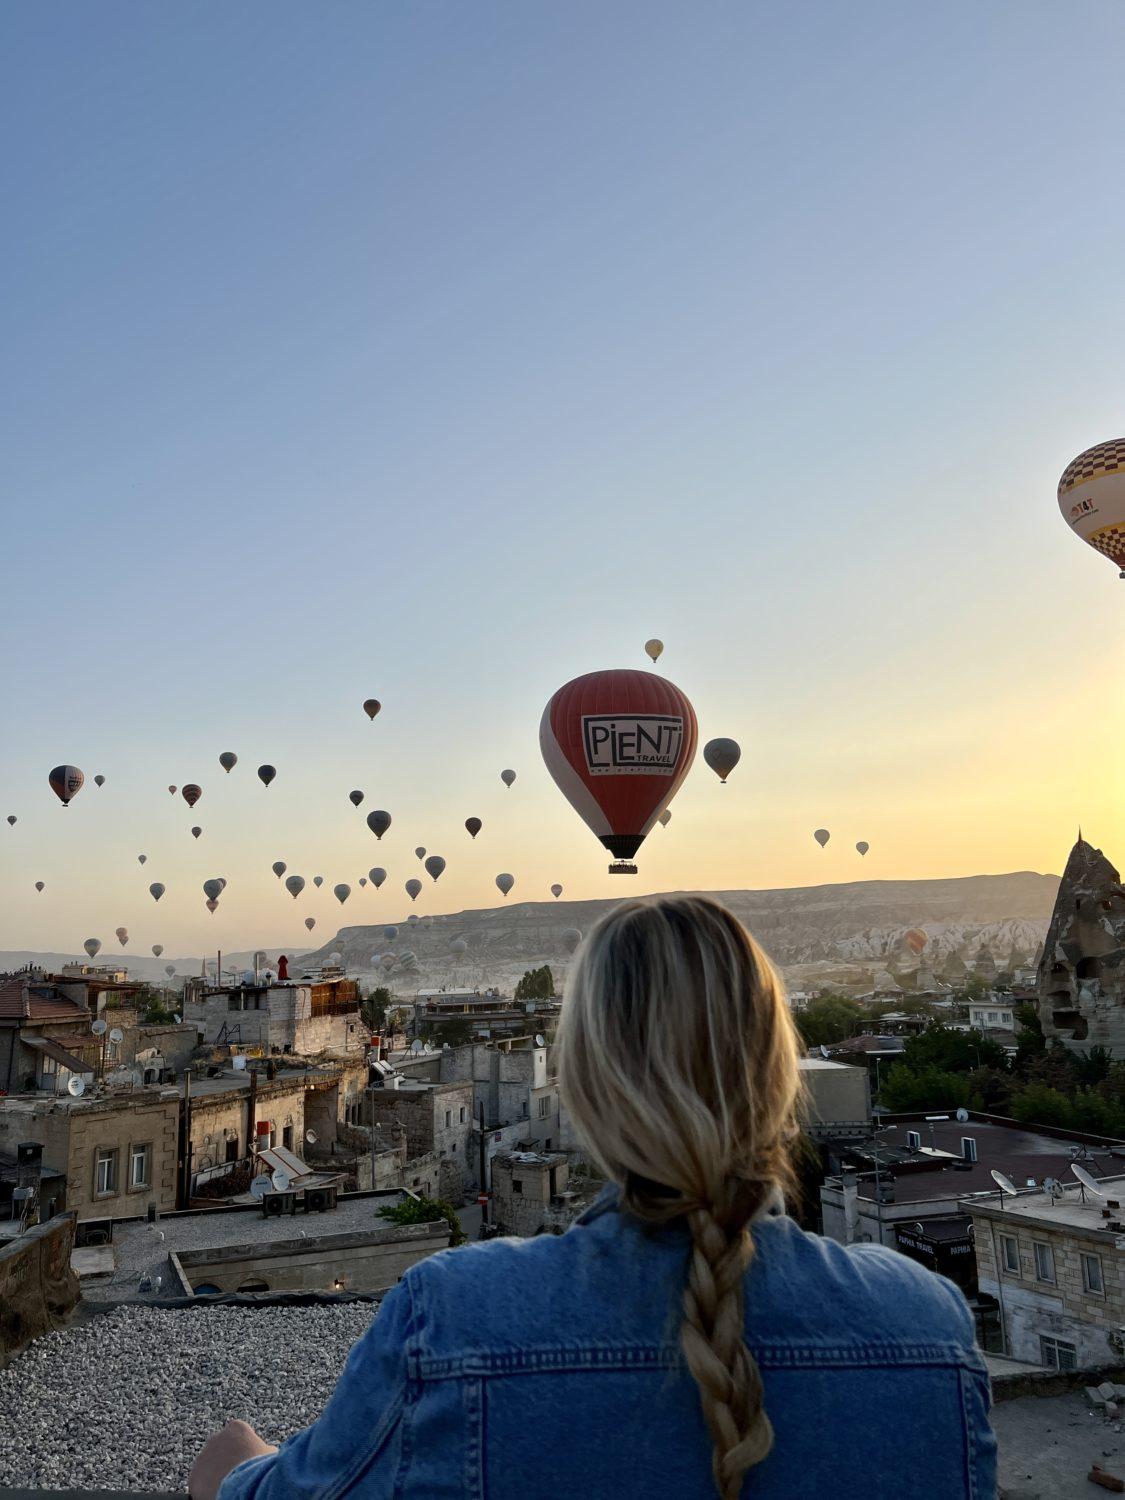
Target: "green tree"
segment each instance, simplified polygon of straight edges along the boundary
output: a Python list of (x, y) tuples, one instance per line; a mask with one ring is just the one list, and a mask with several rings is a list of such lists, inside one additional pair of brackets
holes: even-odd
[(364, 1023), (370, 1031), (377, 1032), (381, 1031), (386, 1021), (387, 1009), (392, 999), (389, 989), (381, 986), (372, 989), (361, 1005), (361, 1016)]
[(992, 1067), (982, 1067), (971, 1071), (968, 1076), (970, 1092), (969, 1107), (975, 1110), (1005, 1116), (1010, 1113), (1013, 1091), (1013, 1079), (1009, 1073)]
[(948, 1110), (968, 1105), (970, 1090), (968, 1074), (947, 1072), (932, 1066), (917, 1070), (911, 1068), (904, 1063), (896, 1063), (885, 1074), (882, 1082), (881, 1101), (891, 1112), (908, 1112), (922, 1110)]
[(1062, 1127), (1070, 1127), (1074, 1116), (1071, 1102), (1063, 1093), (1043, 1082), (1033, 1082), (1013, 1096), (1011, 1107), (1012, 1117), (1022, 1122)]
[(552, 997), (555, 991), (554, 979), (550, 967), (545, 965), (539, 968), (526, 971), (516, 986), (514, 999), (521, 1001), (547, 999)]
[(379, 1215), (389, 1222), (398, 1225), (409, 1225), (421, 1223), (436, 1222), (443, 1219), (449, 1224), (451, 1235), (450, 1244), (455, 1246), (463, 1243), (466, 1238), (454, 1206), (446, 1200), (434, 1200), (424, 1197), (416, 1199), (405, 1198), (395, 1205), (379, 1209)]
[(967, 1072), (978, 1067), (990, 1067), (1000, 1071), (1007, 1071), (1007, 1058), (1002, 1046), (976, 1029), (960, 1031), (936, 1022), (920, 1034), (907, 1040), (904, 1050), (903, 1063), (917, 1071), (930, 1067), (949, 1072)]
[(854, 1001), (844, 996), (830, 995), (821, 997), (796, 1014), (795, 1020), (798, 1031), (807, 1046), (814, 1047), (842, 1041), (858, 1032), (864, 1017), (863, 1009)]
[(1087, 1051), (1074, 1054), (1073, 1059), (1078, 1085), (1085, 1087), (1093, 1086), (1101, 1082), (1108, 1076), (1113, 1059), (1110, 1050), (1103, 1045), (1095, 1044)]

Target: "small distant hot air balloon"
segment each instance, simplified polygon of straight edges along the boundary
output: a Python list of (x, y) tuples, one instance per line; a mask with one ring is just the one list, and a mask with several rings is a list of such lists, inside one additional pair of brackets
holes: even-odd
[(80, 769), (71, 765), (61, 765), (52, 769), (49, 774), (49, 784), (65, 808), (72, 799), (81, 789), (84, 783), (84, 775)]
[(391, 815), (383, 810), (374, 810), (367, 815), (366, 821), (369, 828), (379, 841), (387, 831), (392, 823)]
[(665, 809), (659, 816), (658, 820), (662, 827), (667, 827), (672, 818), (672, 813), (670, 809)]
[(358, 807), (364, 799), (364, 794), (362, 790), (354, 789), (349, 794), (349, 799), (353, 806)]
[(303, 920), (307, 930), (311, 932), (316, 924), (316, 919), (312, 917), (307, 917)]
[(223, 890), (225, 882), (217, 878), (212, 878), (203, 882), (202, 888), (208, 901), (217, 901)]
[(855, 847), (857, 851), (861, 856), (865, 856), (868, 851), (870, 846), (867, 841), (860, 841), (856, 843)]
[(657, 661), (664, 650), (663, 641), (653, 638), (646, 641), (644, 650), (654, 664)]
[(228, 775), (237, 763), (238, 757), (234, 752), (226, 751), (219, 754), (219, 764)]
[(481, 819), (477, 817), (471, 817), (465, 820), (465, 828), (474, 840), (477, 835), (483, 826)]
[(147, 855), (144, 853), (140, 853), (137, 857), (139, 864), (143, 866), (147, 861)]
[(202, 832), (202, 828), (197, 825), (192, 827), (190, 831), (193, 837), (194, 838), (198, 839)]
[(378, 714), (381, 708), (381, 704), (378, 699), (370, 698), (363, 702), (363, 710), (368, 715), (369, 720), (373, 720)]
[(826, 845), (830, 838), (830, 832), (826, 829), (821, 828), (814, 831), (813, 837), (822, 848)]
[(435, 855), (430, 855), (425, 859), (424, 866), (427, 872), (436, 883), (446, 866), (446, 862), (443, 857)]
[(459, 938), (453, 940), (450, 944), (450, 951), (453, 956), (460, 957), (467, 951), (468, 945), (465, 940)]
[(427, 914), (422, 916), (421, 921), (421, 926), (427, 930), (433, 926), (434, 920), (433, 915)]
[(257, 769), (257, 774), (264, 786), (268, 787), (275, 778), (277, 773), (274, 766), (267, 764), (263, 764)]
[(175, 784), (169, 784), (167, 789), (171, 795), (175, 795), (177, 788)]
[(121, 946), (125, 947), (128, 941), (128, 930), (124, 927), (118, 927), (115, 932)]
[(508, 873), (500, 873), (495, 878), (495, 884), (505, 898), (506, 898), (515, 883), (514, 877)]
[(166, 886), (161, 883), (158, 882), (150, 884), (149, 891), (155, 901), (159, 901), (165, 892)]
[(99, 788), (104, 785), (106, 779), (104, 774), (98, 773), (93, 778), (95, 783)]
[(195, 784), (189, 784), (182, 787), (181, 794), (189, 808), (194, 807), (202, 795), (202, 788)]
[(694, 757), (698, 733), (694, 710), (685, 695), (673, 684), (650, 673), (633, 670), (608, 670), (583, 675), (562, 686), (546, 705), (540, 725), (540, 747), (548, 769), (566, 798), (617, 861), (631, 860), (688, 773)]
[(517, 778), (515, 770), (505, 769), (500, 773), (502, 781), (509, 790)]
[(89, 957), (92, 959), (98, 954), (102, 945), (101, 941), (95, 938), (87, 938), (83, 944), (84, 949)]
[(582, 941), (582, 934), (577, 928), (570, 928), (563, 931), (561, 935), (562, 942), (568, 953), (573, 954)]
[(908, 931), (904, 937), (904, 943), (916, 956), (920, 955), (928, 943), (928, 936), (923, 930), (916, 928)]
[(1119, 571), (1120, 577), (1125, 578), (1125, 438), (1099, 444), (1086, 450), (1070, 463), (1062, 474), (1058, 487), (1058, 501), (1062, 515), (1076, 534), (1091, 547), (1105, 556)]
[(345, 883), (338, 883), (333, 888), (333, 893), (341, 905), (347, 900), (351, 892), (350, 886)]
[(205, 903), (206, 907), (210, 913), (214, 913), (218, 905), (218, 898), (208, 898)]
[(741, 757), (741, 748), (733, 739), (725, 738), (711, 739), (704, 747), (703, 756), (706, 763), (720, 778), (721, 783), (725, 784), (728, 776), (737, 765)]
[(394, 955), (388, 953), (383, 955), (381, 961), (382, 967), (388, 971), (395, 967), (396, 961)]
[(399, 930), (397, 926), (391, 925), (384, 926), (384, 937), (387, 942), (392, 942), (397, 938)]
[(17, 815), (7, 815), (7, 821), (10, 826), (15, 826), (17, 819)]
[(368, 882), (366, 876), (360, 876), (358, 883), (361, 888), (365, 888)]
[(409, 926), (413, 927), (418, 925), (420, 918), (416, 913), (411, 913), (407, 918), (407, 922)]
[(285, 873), (287, 866), (284, 861), (275, 861), (271, 867), (274, 874), (279, 880)]
[(323, 885), (324, 877), (320, 875), (313, 876), (313, 883), (315, 887), (319, 889)]
[(175, 966), (170, 964), (171, 965), (165, 966), (165, 972), (168, 977), (174, 976), (176, 972)]
[(303, 877), (296, 875), (290, 875), (285, 882), (285, 888), (295, 900), (300, 895), (304, 888), (305, 884)]
[(413, 902), (415, 900), (422, 889), (422, 882), (414, 877), (405, 882), (405, 890)]
[(380, 867), (372, 867), (368, 873), (368, 878), (377, 890), (383, 884), (387, 877), (387, 872)]
[(152, 946), (151, 950), (154, 956), (158, 958), (162, 955), (164, 949), (162, 944), (157, 943)]
[(35, 887), (36, 891), (41, 893), (45, 887), (45, 882), (41, 880), (35, 882)]
[(420, 860), (424, 860), (426, 856), (426, 848), (423, 846), (419, 846), (414, 850), (416, 857)]
[(556, 883), (551, 885), (550, 889), (552, 894), (556, 899), (560, 897), (563, 892), (563, 885)]

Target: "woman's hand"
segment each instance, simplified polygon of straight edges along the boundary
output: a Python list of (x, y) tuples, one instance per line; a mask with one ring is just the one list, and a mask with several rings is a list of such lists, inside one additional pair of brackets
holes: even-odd
[(247, 1460), (278, 1452), (277, 1448), (264, 1442), (250, 1425), (240, 1420), (231, 1419), (220, 1431), (209, 1438), (197, 1457), (190, 1473), (188, 1487), (190, 1500), (215, 1500), (221, 1483), (234, 1468)]

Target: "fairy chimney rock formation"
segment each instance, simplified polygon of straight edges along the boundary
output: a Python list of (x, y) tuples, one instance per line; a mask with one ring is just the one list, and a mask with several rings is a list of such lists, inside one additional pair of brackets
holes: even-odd
[(1116, 1057), (1125, 1057), (1125, 892), (1118, 872), (1103, 854), (1080, 835), (1069, 856), (1061, 881), (1038, 969), (1037, 979), (1039, 1014), (1045, 1036), (1082, 1050), (1098, 1043), (1109, 1048)]

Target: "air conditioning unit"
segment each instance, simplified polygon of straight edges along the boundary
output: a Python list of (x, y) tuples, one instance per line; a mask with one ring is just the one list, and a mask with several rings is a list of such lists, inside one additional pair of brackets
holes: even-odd
[(978, 1159), (976, 1138), (969, 1137), (961, 1137), (961, 1154), (964, 1161), (975, 1163)]
[(305, 1189), (304, 1195), (304, 1211), (308, 1213), (328, 1211), (337, 1207), (338, 1185), (334, 1183), (327, 1185)]
[(908, 1149), (917, 1151), (921, 1149), (922, 1141), (921, 1135), (919, 1131), (908, 1130), (906, 1133), (906, 1145)]
[(291, 1192), (273, 1192), (267, 1193), (261, 1198), (263, 1212), (263, 1216), (267, 1218), (294, 1214), (296, 1206), (296, 1193)]

